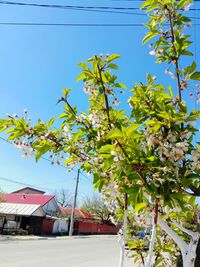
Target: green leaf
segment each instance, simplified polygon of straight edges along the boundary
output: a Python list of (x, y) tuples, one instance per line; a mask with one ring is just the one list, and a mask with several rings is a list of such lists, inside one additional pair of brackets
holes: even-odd
[(134, 172), (130, 172), (132, 173), (127, 177), (132, 180), (136, 180), (140, 179), (140, 177), (137, 172), (136, 172), (132, 171)]
[(42, 155), (46, 153), (51, 150), (52, 146), (51, 148), (51, 145), (47, 144), (42, 145), (39, 149), (38, 147), (38, 150), (35, 157), (36, 157), (36, 161), (38, 161)]
[(84, 63), (82, 62), (77, 65), (82, 68), (82, 69), (86, 71), (90, 71), (89, 67)]
[(82, 166), (83, 169), (87, 171), (90, 171), (92, 167), (93, 166), (89, 163), (84, 163)]
[(142, 124), (133, 123), (132, 125), (125, 129), (126, 134), (129, 135), (130, 135), (138, 129), (141, 125)]
[(139, 211), (145, 207), (146, 207), (146, 203), (140, 202), (142, 203), (138, 203), (135, 205), (134, 212), (135, 212)]
[(189, 51), (188, 51), (185, 50), (181, 52), (182, 55), (191, 56), (193, 56), (193, 53)]
[(153, 38), (158, 35), (158, 32), (157, 31), (155, 32), (150, 31), (149, 34), (148, 32), (144, 38), (143, 37), (142, 44), (144, 44), (149, 41)]
[(200, 72), (193, 72), (189, 77), (190, 79), (195, 80), (199, 80), (200, 82)]
[(49, 120), (48, 125), (49, 128), (52, 126), (56, 118), (56, 116), (55, 116)]
[(69, 117), (68, 116), (68, 114), (66, 113), (62, 113), (64, 114), (60, 114), (59, 117), (60, 119), (65, 118)]
[(109, 139), (114, 139), (121, 138), (123, 136), (121, 131), (118, 129), (114, 129), (116, 130), (112, 130), (105, 136)]
[(184, 74), (186, 74), (186, 75), (191, 73), (195, 71), (194, 70), (196, 69), (196, 63), (193, 61), (191, 65), (187, 67), (186, 66), (183, 70)]
[(113, 69), (118, 70), (119, 68), (116, 64), (112, 63), (110, 64), (106, 67)]
[(107, 59), (107, 63), (108, 63), (114, 60), (119, 58), (121, 56), (117, 54), (114, 54), (110, 55)]
[(84, 80), (86, 77), (84, 72), (83, 72), (81, 73), (80, 73), (76, 79), (76, 81)]
[(132, 242), (129, 244), (129, 249), (136, 249), (137, 248), (137, 244)]
[(122, 83), (115, 83), (114, 86), (118, 88), (126, 88), (126, 86)]
[(81, 140), (82, 135), (83, 137), (83, 132), (81, 131), (76, 133), (73, 135), (72, 143), (73, 142), (74, 143), (78, 141), (80, 138)]
[(185, 121), (192, 121), (197, 119), (200, 118), (200, 110), (193, 110)]
[(168, 91), (170, 96), (173, 97), (173, 90), (171, 86), (168, 86)]
[(72, 162), (76, 161), (75, 160), (74, 158), (70, 157), (71, 158), (67, 158), (64, 164), (66, 166)]
[(110, 153), (110, 151), (114, 149), (112, 145), (107, 144), (107, 145), (104, 146), (99, 149), (99, 153)]
[(66, 98), (70, 92), (72, 90), (70, 88), (66, 88), (68, 89), (64, 88), (63, 91), (64, 97)]

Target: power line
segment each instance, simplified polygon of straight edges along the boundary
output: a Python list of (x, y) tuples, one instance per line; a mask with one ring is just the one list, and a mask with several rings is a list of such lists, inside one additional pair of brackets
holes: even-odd
[(93, 23), (43, 23), (25, 22), (0, 22), (0, 25), (14, 26), (64, 26), (81, 27), (140, 27), (145, 25), (141, 23), (126, 23), (122, 24), (118, 23), (114, 24), (108, 23), (101, 23), (97, 24)]
[[(142, 23), (122, 23), (124, 24), (116, 23), (115, 24), (109, 23), (71, 23), (43, 23), (25, 22), (0, 22), (0, 25), (5, 26), (54, 26), (73, 27), (144, 27), (144, 24)], [(200, 26), (199, 22), (191, 25)], [(165, 26), (167, 26), (167, 24), (162, 24)]]
[[(66, 9), (70, 9), (74, 8), (79, 9), (88, 9), (96, 10), (94, 9), (109, 10), (122, 10), (120, 11), (126, 10), (132, 11), (130, 10), (140, 10), (140, 7), (122, 7), (104, 6), (91, 6), (73, 5), (66, 5), (44, 4), (30, 3), (18, 2), (4, 1), (0, 1), (0, 4), (9, 5), (26, 6), (38, 7), (45, 8), (51, 8)], [(194, 11), (194, 8), (190, 8), (189, 10)], [(195, 9), (195, 10), (200, 10), (200, 8), (195, 8)], [(196, 2), (200, 2), (200, 1), (194, 1)]]
[(20, 182), (16, 180), (7, 178), (5, 177), (0, 177), (0, 181), (1, 180), (12, 183), (18, 184), (23, 186), (34, 187), (38, 189), (47, 190), (49, 190), (49, 188), (46, 188), (30, 184)]
[[(80, 171), (80, 174), (85, 178), (86, 178), (85, 182), (86, 181), (91, 183), (92, 182), (89, 178), (89, 177), (84, 174), (84, 173)], [(4, 138), (0, 136), (0, 140), (1, 140), (12, 145), (13, 145), (12, 142), (11, 142), (8, 140), (7, 140)], [(40, 158), (51, 163), (52, 165), (52, 160), (49, 159), (43, 156)], [(57, 166), (60, 167), (65, 168), (65, 171), (67, 169), (66, 166), (65, 166), (61, 164)], [(77, 170), (73, 169), (72, 170), (72, 171), (77, 173)]]
[(88, 6), (84, 6), (60, 5), (55, 5), (39, 4), (29, 3), (31, 4), (26, 3), (18, 2), (0, 1), (0, 4), (18, 6), (27, 6), (43, 8), (53, 8), (67, 10), (87, 11), (94, 12), (113, 13), (121, 14), (136, 15), (144, 15), (140, 13), (126, 12), (126, 10), (138, 10), (138, 8), (132, 8), (126, 9), (128, 8), (109, 7), (102, 7)]
[[(71, 10), (91, 12), (104, 13), (122, 14), (127, 15), (142, 16), (146, 16), (146, 14), (144, 13), (127, 12), (126, 10), (136, 10), (141, 11), (139, 7), (113, 7), (97, 6), (99, 7), (91, 6), (84, 6), (76, 5), (78, 6), (66, 5), (58, 5), (40, 4), (30, 3), (16, 2), (4, 1), (0, 1), (0, 4), (18, 6), (27, 6), (43, 8), (54, 8), (66, 10)], [(191, 8), (190, 10), (193, 11), (194, 9)], [(196, 8), (195, 10), (200, 10), (200, 9)], [(200, 19), (200, 18), (196, 18), (196, 19)], [(193, 19), (192, 17), (189, 18)]]
[(30, 3), (16, 2), (4, 1), (0, 1), (0, 4), (11, 5), (28, 6), (36, 7), (49, 8), (70, 9), (72, 8), (85, 9), (95, 9), (112, 10), (136, 10), (141, 9), (138, 7), (118, 7), (100, 6), (91, 6), (73, 5), (64, 5), (46, 4), (42, 4)]

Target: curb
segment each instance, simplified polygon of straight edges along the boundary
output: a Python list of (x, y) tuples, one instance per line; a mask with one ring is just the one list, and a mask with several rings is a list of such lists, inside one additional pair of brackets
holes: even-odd
[(116, 235), (81, 235), (77, 236), (0, 236), (0, 242), (11, 241), (23, 241), (40, 240), (59, 240), (76, 239), (93, 238), (113, 238), (118, 236)]

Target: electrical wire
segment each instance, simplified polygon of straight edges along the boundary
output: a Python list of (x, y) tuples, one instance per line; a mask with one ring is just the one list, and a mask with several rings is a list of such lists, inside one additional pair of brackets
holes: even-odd
[(48, 188), (42, 187), (30, 184), (20, 182), (16, 180), (3, 177), (0, 177), (0, 181), (1, 180), (12, 183), (18, 184), (24, 186), (33, 187), (37, 189), (48, 190), (50, 189)]
[(137, 7), (117, 7), (99, 6), (91, 6), (73, 5), (64, 5), (46, 4), (42, 4), (30, 3), (16, 2), (4, 1), (0, 1), (0, 4), (11, 5), (28, 6), (40, 7), (49, 8), (56, 8), (67, 9), (71, 8), (86, 9), (94, 9), (111, 10), (138, 10), (141, 8)]
[(29, 3), (31, 4), (26, 3), (18, 2), (0, 1), (0, 4), (8, 5), (23, 6), (27, 6), (43, 8), (52, 8), (68, 10), (85, 11), (95, 12), (112, 13), (122, 14), (131, 15), (145, 15), (140, 13), (126, 12), (126, 10), (138, 10), (138, 8), (125, 9), (112, 7), (104, 7), (86, 6), (80, 6), (62, 5), (55, 5), (39, 4)]
[[(53, 8), (66, 9), (70, 9), (74, 8), (79, 9), (88, 9), (96, 10), (94, 9), (109, 10), (122, 10), (120, 11), (127, 10), (140, 10), (140, 7), (121, 7), (103, 6), (91, 6), (73, 5), (66, 5), (44, 4), (30, 3), (18, 2), (4, 1), (0, 1), (0, 4), (9, 5), (27, 6), (37, 7), (48, 8)], [(193, 11), (194, 9), (194, 8), (191, 8), (188, 10)], [(200, 10), (200, 8), (195, 8), (195, 11), (196, 10)], [(194, 2), (198, 2), (200, 1), (196, 1)]]
[[(0, 1), (0, 4), (4, 5), (27, 6), (43, 8), (53, 8), (69, 10), (84, 11), (88, 12), (112, 13), (129, 15), (140, 16), (146, 16), (146, 14), (144, 13), (126, 12), (126, 10), (136, 10), (141, 11), (139, 7), (113, 7), (97, 6), (99, 7), (91, 6), (84, 6), (76, 5), (78, 6), (66, 5), (60, 5), (40, 4), (30, 3), (16, 2), (4, 1)], [(191, 8), (190, 10), (192, 11), (195, 10)], [(200, 10), (200, 9), (194, 9), (196, 10)], [(200, 19), (200, 17), (198, 18), (195, 19)], [(193, 19), (192, 17), (189, 18)]]
[[(81, 170), (80, 173), (84, 178), (87, 178), (83, 181), (86, 181), (92, 183), (92, 182), (87, 175), (85, 175)], [(12, 145), (12, 141), (11, 143), (9, 140), (7, 140), (4, 138), (0, 136), (0, 140), (1, 140)], [(52, 165), (52, 161), (49, 159), (43, 156), (41, 156), (41, 160), (42, 159), (46, 161), (51, 163)], [(65, 166), (61, 164), (57, 166), (60, 167), (65, 168), (65, 170), (67, 169), (66, 166)], [(73, 172), (77, 173), (77, 170), (76, 169), (72, 169)]]
[[(0, 25), (3, 26), (51, 26), (76, 27), (144, 27), (144, 24), (142, 23), (126, 23), (122, 24), (118, 23), (114, 24), (106, 23), (101, 23), (97, 24), (93, 23), (44, 23), (26, 22), (0, 22)], [(199, 22), (191, 25), (200, 26)], [(167, 24), (162, 24), (165, 26), (167, 26)]]
[(12, 26), (64, 26), (81, 27), (140, 27), (145, 25), (141, 23), (126, 23), (122, 24), (118, 23), (114, 24), (106, 23), (85, 23), (44, 23), (26, 22), (0, 22), (0, 25), (5, 26), (3, 25)]

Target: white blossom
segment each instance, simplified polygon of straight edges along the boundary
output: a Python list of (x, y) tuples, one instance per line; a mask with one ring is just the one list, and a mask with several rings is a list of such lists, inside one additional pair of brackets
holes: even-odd
[(193, 3), (190, 3), (186, 5), (183, 9), (185, 11), (189, 11), (192, 4)]
[(116, 154), (116, 152), (115, 151), (111, 151), (111, 155), (115, 156)]
[(176, 142), (177, 138), (175, 134), (171, 132), (170, 131), (167, 137), (168, 140), (173, 143), (174, 142)]
[(88, 117), (89, 121), (91, 122), (93, 126), (99, 128), (100, 127), (100, 123), (101, 121), (97, 112), (98, 111), (94, 111), (94, 112), (89, 114)]
[(21, 142), (16, 146), (21, 150), (22, 156), (22, 157), (27, 158), (29, 158), (34, 155), (34, 151), (32, 147), (28, 144), (26, 144), (22, 142)]
[(190, 126), (193, 127), (197, 124), (196, 123), (195, 121), (192, 121), (188, 122), (189, 127)]
[(65, 125), (63, 128), (63, 129), (65, 132), (69, 132), (71, 129), (72, 128), (68, 125)]
[(154, 50), (152, 50), (148, 53), (153, 56), (156, 55), (156, 51)]
[(117, 99), (116, 99), (111, 103), (115, 106), (116, 106), (120, 104), (120, 101)]
[(191, 160), (192, 170), (196, 170), (195, 169), (199, 170), (200, 168), (200, 150), (192, 150), (191, 155)]

